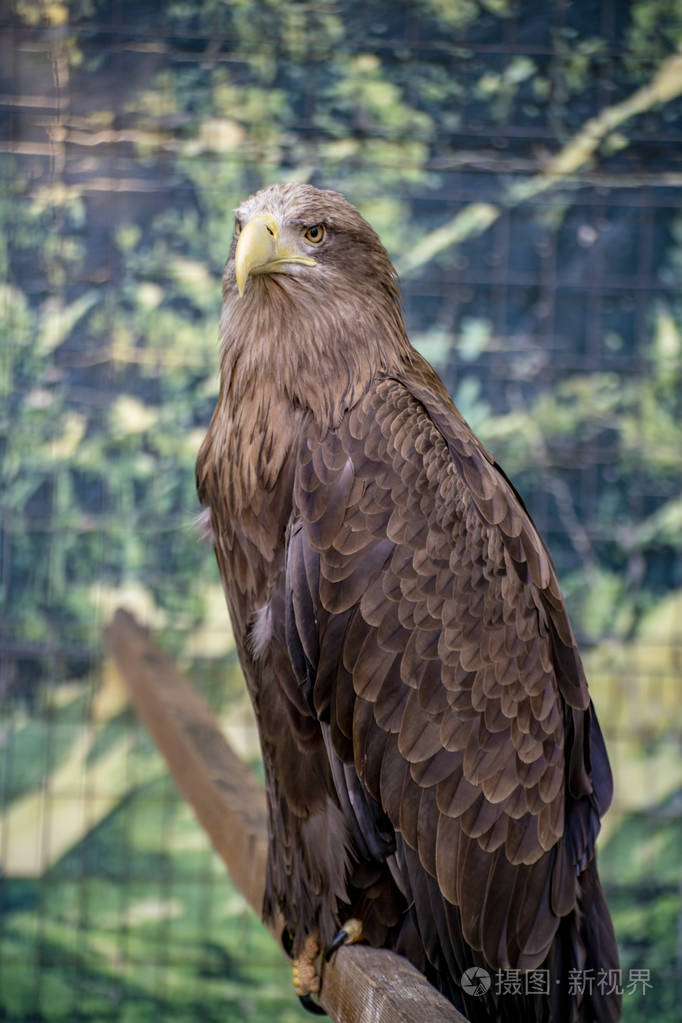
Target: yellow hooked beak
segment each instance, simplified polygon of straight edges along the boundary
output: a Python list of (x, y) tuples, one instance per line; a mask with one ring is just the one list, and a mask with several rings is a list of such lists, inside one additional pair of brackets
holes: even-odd
[(257, 213), (247, 222), (238, 238), (235, 254), (235, 265), (236, 279), (239, 295), (243, 295), (247, 279), (250, 275), (285, 271), (288, 264), (297, 263), (309, 266), (315, 265), (316, 260), (297, 251), (292, 245), (288, 246), (280, 242), (278, 226), (274, 217), (267, 213)]

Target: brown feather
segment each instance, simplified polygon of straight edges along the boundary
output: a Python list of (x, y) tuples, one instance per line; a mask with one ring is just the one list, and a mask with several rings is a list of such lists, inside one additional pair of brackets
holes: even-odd
[[(197, 491), (207, 507), (236, 642), (261, 733), (271, 839), (264, 910), (270, 917), (282, 912), (299, 949), (307, 933), (317, 930), (327, 942), (351, 909), (364, 917), (369, 939), (403, 950), (457, 1001), (461, 973), (468, 965), (521, 969), (547, 962), (583, 968), (596, 947), (606, 963), (618, 960), (594, 865), (594, 839), (612, 791), (608, 763), (551, 558), (514, 488), (459, 414), (435, 373), (408, 343), (401, 315), (393, 267), (377, 235), (343, 196), (304, 185), (273, 186), (243, 203), (236, 216), (243, 223), (264, 212), (277, 223), (281, 241), (309, 260), (285, 264), (280, 272), (251, 272), (241, 298), (236, 287), (234, 242), (223, 279), (220, 397), (197, 461)], [(306, 226), (324, 226), (324, 242), (313, 250), (303, 239)], [(535, 1002), (507, 1003), (515, 1018), (529, 1018)], [(505, 1018), (505, 998), (492, 995), (495, 1018)], [(612, 1001), (604, 1018), (616, 1020), (619, 1006)], [(570, 1019), (583, 1019), (576, 1001)]]

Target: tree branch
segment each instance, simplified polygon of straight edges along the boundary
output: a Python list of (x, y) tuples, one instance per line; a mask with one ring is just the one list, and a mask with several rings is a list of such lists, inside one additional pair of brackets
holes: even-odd
[(638, 89), (622, 102), (606, 108), (585, 123), (583, 127), (538, 174), (512, 185), (503, 197), (500, 207), (482, 203), (472, 203), (460, 210), (451, 221), (423, 237), (414, 249), (397, 263), (398, 275), (406, 276), (452, 245), (484, 231), (498, 219), (503, 208), (509, 209), (543, 192), (576, 172), (589, 161), (605, 137), (629, 119), (658, 105), (666, 103), (682, 94), (682, 52), (678, 51), (663, 61), (651, 81)]

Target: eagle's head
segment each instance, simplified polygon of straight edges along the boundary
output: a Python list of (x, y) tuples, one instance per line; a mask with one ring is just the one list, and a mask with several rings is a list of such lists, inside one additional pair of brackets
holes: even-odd
[(396, 299), (395, 273), (389, 257), (377, 234), (353, 205), (338, 192), (319, 189), (311, 185), (290, 183), (270, 186), (245, 200), (236, 211), (234, 240), (225, 270), (224, 286), (227, 293), (237, 291), (240, 297), (264, 300), (269, 292), (283, 289), (293, 299), (314, 293), (317, 301), (331, 300), (339, 291), (353, 293), (356, 303), (367, 290), (382, 289)]
[(221, 321), (223, 387), (235, 406), (250, 392), (278, 396), (295, 408), (309, 409), (321, 424), (333, 424), (355, 402), (378, 372), (397, 372), (400, 364), (414, 355), (405, 332), (393, 265), (375, 230), (341, 194), (307, 185), (291, 183), (271, 186), (246, 199), (236, 211), (235, 231), (223, 278), (223, 305)]

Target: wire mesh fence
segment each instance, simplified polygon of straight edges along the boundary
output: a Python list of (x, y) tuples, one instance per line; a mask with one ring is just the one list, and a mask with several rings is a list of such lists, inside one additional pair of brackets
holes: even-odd
[[(102, 630), (116, 605), (126, 605), (151, 625), (209, 699), (239, 749), (257, 768), (258, 753), (212, 553), (196, 539), (193, 464), (215, 401), (220, 280), (238, 201), (271, 180), (305, 180), (344, 191), (378, 230), (398, 267), (409, 335), (441, 373), (462, 412), (514, 480), (555, 557), (611, 755), (617, 790), (601, 844), (601, 866), (622, 951), (625, 1019), (677, 1019), (682, 1000), (680, 689), (682, 597), (681, 400), (682, 158), (682, 15), (674, 4), (655, 1), (545, 4), (482, 0), (448, 3), (166, 2), (16, 0), (0, 9), (0, 472), (0, 567), (3, 601), (0, 643), (0, 1019), (298, 1019), (281, 956), (238, 897), (130, 711), (102, 645)], [(632, 970), (649, 970), (649, 983), (629, 983)]]

